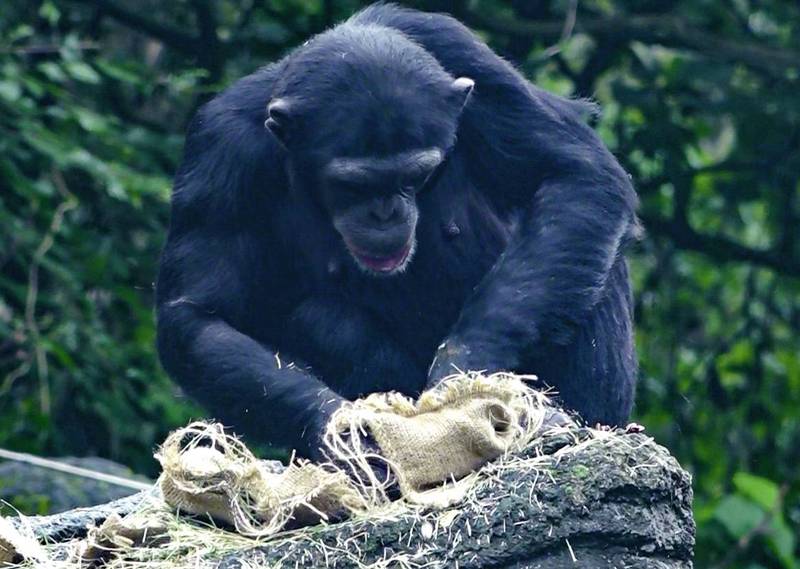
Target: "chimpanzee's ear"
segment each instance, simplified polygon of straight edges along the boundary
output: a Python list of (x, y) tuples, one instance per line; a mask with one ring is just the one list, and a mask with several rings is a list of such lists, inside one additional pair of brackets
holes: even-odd
[(456, 78), (451, 85), (451, 94), (453, 102), (461, 108), (466, 105), (473, 90), (475, 83), (471, 78), (465, 77)]
[(267, 107), (267, 118), (264, 125), (276, 138), (281, 145), (286, 146), (288, 143), (292, 120), (292, 113), (291, 102), (285, 98), (278, 98), (271, 100)]

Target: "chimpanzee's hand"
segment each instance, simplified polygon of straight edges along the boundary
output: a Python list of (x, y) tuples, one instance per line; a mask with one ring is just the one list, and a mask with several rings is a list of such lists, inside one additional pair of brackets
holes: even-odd
[[(374, 478), (390, 500), (398, 499), (401, 495), (397, 478), (386, 460), (382, 458), (382, 453), (377, 443), (370, 434), (359, 433), (359, 454), (363, 454)], [(335, 456), (329, 449), (322, 448), (325, 443), (321, 443), (318, 455), (314, 462), (332, 464), (350, 476), (353, 481), (360, 485), (369, 485), (374, 482), (369, 478), (371, 477), (362, 470), (362, 465), (352, 464)], [(341, 433), (345, 447), (351, 447), (350, 433)]]
[(473, 348), (471, 344), (459, 338), (451, 337), (440, 345), (429, 369), (426, 389), (433, 388), (447, 377), (461, 372), (474, 371), (480, 371), (488, 374), (500, 371), (508, 371), (513, 369), (517, 362), (517, 358), (507, 354), (497, 356), (491, 353), (488, 348)]

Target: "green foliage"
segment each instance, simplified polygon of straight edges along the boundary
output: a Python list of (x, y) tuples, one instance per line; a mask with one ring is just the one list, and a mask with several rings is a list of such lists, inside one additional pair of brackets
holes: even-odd
[(50, 503), (50, 497), (37, 494), (26, 494), (28, 495), (13, 497), (7, 504), (6, 502), (0, 503), (0, 516), (15, 516), (18, 512), (22, 512), (28, 515), (46, 515), (51, 512)]
[(794, 530), (787, 522), (783, 511), (782, 492), (774, 481), (743, 472), (737, 472), (733, 478), (735, 493), (724, 496), (711, 510), (698, 513), (697, 518), (700, 529), (700, 537), (706, 540), (724, 542), (731, 540), (745, 546), (757, 539), (775, 558), (781, 568), (792, 569), (798, 566), (798, 560), (795, 556), (797, 540)]
[[(63, 35), (50, 27), (59, 21), (59, 11), (53, 3), (43, 3), (34, 27), (26, 19), (5, 21), (2, 30), (0, 97), (0, 362), (0, 431), (3, 445), (44, 454), (100, 454), (125, 461), (141, 471), (152, 471), (151, 449), (169, 428), (188, 419), (190, 411), (175, 404), (175, 390), (157, 367), (155, 356), (152, 290), (157, 258), (167, 219), (169, 173), (179, 157), (181, 133), (163, 131), (125, 117), (112, 109), (117, 99), (145, 100), (159, 78), (144, 66), (85, 49), (76, 30)], [(58, 39), (46, 57), (32, 57), (23, 47)], [(192, 101), (175, 98), (177, 106), (188, 107)]]
[[(586, 0), (579, 4), (575, 26), (570, 25), (573, 1), (418, 0), (416, 7), (452, 10), (539, 85), (564, 95), (593, 96), (604, 108), (597, 129), (631, 173), (640, 192), (646, 237), (632, 252), (641, 371), (636, 417), (694, 473), (699, 567), (788, 568), (799, 566), (800, 490), (796, 466), (800, 461), (800, 82), (800, 9), (795, 2), (734, 0)], [(183, 129), (192, 111), (213, 93), (363, 5), (361, 1), (306, 0), (177, 2), (109, 0), (115, 11), (88, 0), (5, 0), (0, 11), (0, 445), (47, 455), (98, 454), (153, 474), (152, 449), (167, 430), (202, 412), (188, 404), (159, 368), (155, 357), (152, 298), (158, 252), (167, 227), (170, 179), (179, 159)]]

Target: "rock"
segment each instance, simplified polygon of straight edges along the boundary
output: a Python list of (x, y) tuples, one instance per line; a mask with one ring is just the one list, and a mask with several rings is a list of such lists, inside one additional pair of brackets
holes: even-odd
[[(8, 502), (24, 513), (54, 513), (81, 507), (104, 503), (133, 494), (136, 490), (24, 463), (10, 461), (0, 463), (0, 500)], [(111, 461), (96, 457), (78, 458), (69, 457), (54, 459), (60, 462), (94, 471), (138, 480), (147, 483), (147, 479), (135, 476), (131, 470), (124, 466)]]
[(283, 566), (350, 568), (395, 558), (409, 563), (427, 563), (426, 567), (543, 569), (610, 568), (666, 569), (691, 568), (694, 542), (691, 478), (665, 450), (643, 434), (600, 433), (584, 430), (544, 437), (523, 455), (488, 466), (487, 477), (468, 502), (448, 510), (402, 515), (390, 520), (366, 519), (339, 524), (281, 541), (276, 540), (261, 548), (228, 556), (216, 566), (220, 569), (236, 569), (254, 566), (271, 566), (280, 560)]
[[(378, 567), (409, 567), (539, 569), (613, 568), (668, 569), (691, 568), (694, 542), (691, 478), (665, 450), (642, 433), (606, 432), (583, 429), (562, 430), (543, 435), (521, 455), (505, 457), (485, 467), (466, 501), (444, 510), (421, 509), (400, 503), (391, 504), (386, 510), (338, 524), (311, 527), (273, 536), (262, 543), (231, 539), (228, 546), (205, 547), (202, 551), (183, 551), (193, 567), (231, 569), (266, 566), (323, 568)], [(142, 495), (97, 508), (42, 518), (28, 518), (37, 536), (76, 535), (74, 529), (91, 521), (98, 524), (113, 511), (125, 514)], [(150, 552), (138, 550), (136, 560), (147, 560), (147, 567), (162, 569), (183, 566), (177, 555), (154, 547)], [(193, 530), (187, 520), (182, 531)], [(184, 541), (176, 544), (186, 549)]]
[[(89, 507), (81, 507), (57, 514), (38, 516), (25, 516), (23, 525), (21, 518), (12, 518), (12, 523), (18, 527), (24, 525), (25, 529), (31, 531), (39, 541), (49, 543), (60, 542), (76, 538), (84, 537), (87, 533), (88, 528), (99, 526), (112, 515), (124, 516), (136, 511), (140, 506), (160, 495), (154, 486), (152, 490), (136, 492), (128, 489), (125, 496), (109, 502)], [(280, 461), (274, 460), (261, 461), (269, 471), (278, 472), (285, 468)]]
[(102, 505), (75, 509), (58, 514), (46, 516), (26, 516), (22, 518), (11, 518), (12, 523), (19, 529), (31, 534), (41, 542), (52, 543), (65, 541), (70, 539), (84, 537), (90, 527), (99, 526), (112, 515), (124, 516), (134, 511), (150, 497), (154, 494), (154, 490), (139, 492)]

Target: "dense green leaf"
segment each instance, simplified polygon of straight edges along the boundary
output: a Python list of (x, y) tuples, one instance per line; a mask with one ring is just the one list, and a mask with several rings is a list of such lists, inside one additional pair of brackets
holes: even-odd
[(760, 505), (764, 510), (771, 510), (776, 507), (780, 492), (777, 484), (768, 479), (750, 474), (745, 472), (739, 472), (734, 475), (733, 480), (734, 485), (739, 492), (741, 494)]
[(715, 513), (715, 519), (725, 527), (732, 537), (739, 539), (750, 533), (761, 523), (765, 516), (764, 510), (752, 501), (746, 499), (736, 495), (732, 495), (724, 498), (717, 507)]

